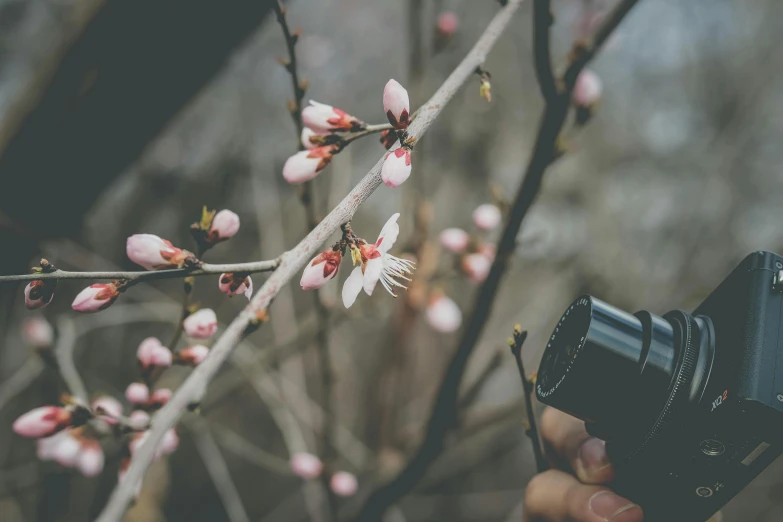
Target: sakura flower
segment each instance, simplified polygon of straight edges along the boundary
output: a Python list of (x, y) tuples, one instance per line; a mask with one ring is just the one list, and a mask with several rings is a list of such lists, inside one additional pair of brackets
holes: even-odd
[(474, 210), (472, 215), (474, 223), (479, 229), (487, 231), (494, 229), (499, 225), (502, 219), (502, 215), (500, 209), (496, 206), (492, 204), (482, 204)]
[(497, 248), (495, 244), (486, 242), (479, 245), (478, 249), (478, 253), (484, 256), (491, 261), (494, 261), (495, 255), (496, 257), (496, 252)]
[(24, 339), (31, 345), (37, 348), (46, 348), (52, 346), (54, 335), (53, 329), (50, 323), (41, 317), (28, 319), (23, 323), (22, 331)]
[(395, 80), (390, 79), (385, 86), (383, 94), (383, 105), (388, 119), (394, 129), (401, 130), (406, 129), (409, 123), (410, 105), (408, 93), (406, 89)]
[(215, 243), (226, 240), (234, 236), (238, 231), (240, 227), (240, 220), (237, 214), (230, 210), (225, 209), (218, 212), (214, 217), (207, 235), (210, 242)]
[(136, 234), (129, 237), (126, 242), (126, 253), (130, 260), (148, 270), (153, 270), (183, 267), (196, 261), (193, 254), (185, 250), (173, 246), (171, 242), (152, 234)]
[(172, 363), (172, 355), (170, 350), (166, 347), (162, 345), (161, 341), (154, 337), (149, 337), (142, 341), (137, 350), (137, 358), (143, 370), (147, 370), (153, 367), (169, 367)]
[(316, 148), (320, 146), (317, 142), (317, 138), (316, 142), (312, 141), (311, 138), (316, 138), (324, 135), (323, 133), (319, 133), (308, 127), (304, 127), (301, 134), (301, 140), (302, 146), (306, 149), (311, 149)]
[(104, 421), (109, 424), (117, 424), (116, 417), (122, 415), (123, 407), (121, 403), (114, 398), (109, 396), (102, 396), (95, 400), (91, 404), (91, 408), (96, 414), (104, 416)]
[(439, 35), (443, 37), (449, 37), (455, 34), (459, 27), (459, 18), (454, 12), (448, 11), (440, 14), (436, 21), (436, 29)]
[(600, 100), (603, 88), (602, 82), (599, 76), (591, 70), (584, 68), (577, 78), (572, 95), (572, 101), (577, 107), (584, 108), (589, 108), (593, 106)]
[(105, 457), (100, 445), (97, 441), (90, 439), (83, 439), (81, 446), (81, 450), (75, 465), (82, 475), (86, 477), (94, 477), (100, 474), (104, 467)]
[(73, 435), (70, 431), (66, 431), (53, 449), (52, 457), (56, 462), (65, 467), (72, 467), (77, 463), (80, 451), (81, 451), (81, 443)]
[(337, 275), (338, 270), (343, 256), (339, 250), (327, 250), (317, 255), (306, 267), (300, 280), (300, 284), (303, 290), (312, 290), (320, 288)]
[(304, 479), (314, 479), (321, 475), (323, 468), (323, 463), (318, 457), (312, 454), (303, 452), (292, 455), (289, 464), (294, 474)]
[(39, 459), (44, 461), (48, 460), (52, 460), (55, 458), (57, 446), (65, 438), (70, 436), (67, 431), (61, 431), (49, 437), (38, 438), (36, 442), (37, 446), (37, 455)]
[(223, 273), (219, 279), (219, 289), (223, 292), (230, 296), (242, 294), (250, 300), (253, 291), (252, 278), (243, 274)]
[(464, 257), (461, 264), (463, 270), (467, 275), (469, 280), (475, 283), (479, 283), (485, 280), (491, 268), (492, 260), (480, 253), (473, 253)]
[(183, 364), (187, 364), (192, 366), (196, 366), (204, 360), (209, 353), (209, 349), (205, 346), (201, 345), (193, 345), (181, 351), (177, 354), (177, 361)]
[(394, 286), (408, 289), (394, 278), (410, 281), (406, 274), (411, 274), (414, 267), (414, 262), (396, 257), (388, 253), (399, 235), (399, 226), (396, 221), (401, 214), (397, 213), (390, 217), (382, 229), (377, 241), (373, 244), (362, 243), (357, 252), (352, 249), (352, 256), (356, 256), (361, 262), (361, 266), (356, 266), (345, 282), (342, 291), (343, 304), (348, 308), (354, 303), (362, 288), (370, 296), (379, 280), (383, 286), (392, 296), (397, 297), (393, 290)]
[(97, 312), (107, 308), (120, 296), (120, 290), (116, 281), (112, 283), (96, 283), (91, 285), (83, 290), (77, 295), (72, 304), (72, 308), (77, 311), (89, 313)]
[(394, 188), (400, 185), (407, 180), (411, 173), (411, 157), (410, 150), (405, 147), (401, 147), (393, 151), (387, 153), (381, 171), (381, 177), (385, 185), (389, 187)]
[(139, 428), (143, 428), (148, 426), (150, 422), (150, 415), (146, 412), (142, 410), (135, 410), (130, 414), (129, 418), (134, 427)]
[(177, 449), (179, 442), (179, 438), (175, 430), (172, 428), (165, 432), (163, 437), (159, 446), (159, 451), (165, 454), (169, 454), (173, 452)]
[(302, 112), (302, 117), (304, 124), (315, 132), (325, 134), (331, 132), (355, 132), (361, 130), (364, 126), (363, 122), (341, 110), (325, 104), (320, 103), (310, 100), (310, 105), (304, 108)]
[(25, 305), (30, 310), (38, 309), (46, 306), (52, 301), (56, 285), (56, 281), (52, 280), (34, 280), (27, 285), (24, 292), (25, 298)]
[(437, 295), (430, 298), (429, 303), (426, 309), (426, 315), (427, 321), (432, 328), (441, 333), (450, 333), (455, 331), (460, 327), (462, 320), (462, 314), (460, 309), (454, 301), (445, 295)]
[(217, 318), (214, 311), (207, 308), (203, 308), (192, 314), (185, 319), (183, 323), (184, 329), (187, 335), (192, 338), (205, 339), (213, 336), (217, 329)]
[(313, 148), (299, 152), (288, 158), (283, 168), (283, 176), (288, 183), (295, 184), (300, 184), (315, 178), (321, 170), (331, 162), (332, 156), (337, 150), (335, 146), (330, 145)]
[(132, 383), (126, 388), (125, 395), (127, 400), (133, 404), (143, 404), (148, 402), (150, 393), (148, 388), (145, 384), (141, 383)]
[(353, 474), (344, 471), (340, 471), (333, 474), (330, 481), (330, 487), (334, 493), (340, 496), (351, 496), (355, 494), (358, 488), (358, 482), (356, 478)]
[(150, 406), (157, 407), (161, 407), (167, 403), (171, 399), (173, 392), (169, 389), (165, 388), (161, 388), (154, 391), (150, 397), (149, 402)]
[(31, 438), (48, 437), (72, 425), (72, 412), (60, 407), (48, 406), (33, 409), (17, 418), (12, 427), (13, 431), (22, 436)]
[(467, 232), (459, 228), (449, 228), (443, 230), (439, 235), (440, 244), (445, 248), (455, 253), (461, 253), (466, 249), (469, 242), (469, 236)]

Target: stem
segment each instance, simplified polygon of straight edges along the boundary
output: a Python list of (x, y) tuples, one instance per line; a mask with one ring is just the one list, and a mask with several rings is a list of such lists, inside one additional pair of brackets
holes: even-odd
[(391, 124), (386, 123), (384, 124), (366, 125), (364, 130), (349, 134), (340, 138), (339, 144), (344, 147), (352, 142), (369, 135), (375, 134), (392, 129)]
[(273, 260), (228, 264), (211, 264), (203, 263), (199, 268), (184, 268), (149, 271), (115, 271), (81, 272), (58, 270), (52, 272), (15, 275), (0, 276), (0, 284), (11, 282), (54, 279), (61, 280), (69, 279), (124, 280), (136, 283), (150, 280), (165, 279), (226, 273), (231, 272), (255, 273), (275, 270), (280, 265), (280, 258)]
[(534, 389), (533, 382), (527, 376), (524, 366), (521, 354), (523, 345), (527, 337), (527, 331), (521, 332), (518, 335), (515, 330), (514, 341), (514, 345), (510, 348), (515, 358), (520, 376), (523, 386), (527, 417), (529, 427), (526, 432), (532, 443), (538, 473), (548, 470), (548, 466), (543, 454), (540, 436), (538, 431), (536, 418), (532, 400)]
[(76, 331), (73, 323), (70, 319), (61, 318), (57, 323), (57, 342), (54, 348), (54, 351), (59, 371), (69, 391), (70, 395), (74, 397), (81, 406), (89, 406), (89, 397), (85, 386), (75, 366), (73, 355), (76, 339)]
[[(231, 323), (212, 347), (206, 359), (191, 372), (166, 405), (158, 411), (149, 434), (149, 440), (134, 453), (124, 481), (116, 487), (103, 511), (98, 518), (97, 522), (115, 522), (121, 519), (134, 495), (134, 485), (144, 476), (166, 431), (173, 426), (186, 410), (190, 402), (201, 395), (205, 387), (217, 373), (244, 336), (248, 326), (256, 317), (258, 312), (264, 311), (280, 290), (317, 252), (325, 241), (343, 224), (349, 221), (360, 205), (364, 203), (381, 183), (380, 172), (385, 156), (385, 152), (370, 171), (338, 205), (326, 216), (322, 222), (295, 247), (281, 256), (279, 265), (261, 287), (247, 306)], [(409, 127), (409, 135), (414, 141), (420, 138), (437, 118), (442, 110), (466, 81), (471, 78), (476, 67), (482, 63), (508, 25), (522, 0), (510, 0), (507, 6), (497, 13), (475, 45), (463, 60), (421, 109), (417, 118)]]
[(550, 28), (554, 20), (551, 11), (550, 0), (534, 0), (533, 5), (533, 18), (534, 58), (535, 68), (540, 89), (543, 97), (548, 102), (552, 102), (558, 93), (558, 90), (552, 69), (550, 50)]

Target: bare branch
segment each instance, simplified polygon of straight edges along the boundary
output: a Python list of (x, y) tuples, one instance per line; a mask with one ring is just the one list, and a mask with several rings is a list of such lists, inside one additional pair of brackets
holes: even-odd
[(61, 316), (57, 323), (57, 340), (54, 351), (59, 371), (71, 395), (83, 406), (87, 406), (89, 397), (85, 386), (75, 366), (73, 354), (77, 337), (76, 331), (73, 321)]
[(542, 472), (548, 469), (548, 465), (543, 454), (542, 445), (537, 426), (537, 422), (534, 408), (532, 398), (534, 391), (534, 385), (532, 380), (527, 377), (522, 358), (522, 348), (527, 337), (527, 332), (515, 327), (511, 347), (511, 351), (515, 358), (520, 376), (523, 386), (528, 424), (526, 432), (532, 443), (536, 464), (537, 472)]
[[(141, 446), (134, 455), (124, 481), (115, 489), (104, 510), (98, 518), (98, 522), (115, 522), (120, 520), (133, 496), (133, 485), (142, 479), (154, 456), (154, 450), (163, 438), (164, 433), (176, 423), (188, 406), (211, 380), (243, 337), (250, 322), (256, 318), (258, 312), (265, 310), (279, 291), (312, 257), (324, 242), (344, 223), (350, 220), (357, 209), (375, 190), (381, 183), (380, 172), (385, 153), (373, 168), (324, 220), (293, 249), (281, 256), (279, 265), (259, 290), (250, 303), (233, 321), (213, 346), (208, 357), (199, 365), (183, 383), (170, 400), (155, 416), (148, 443)], [(494, 18), (472, 49), (431, 98), (420, 110), (416, 119), (409, 128), (409, 136), (414, 143), (425, 133), (457, 91), (472, 75), (476, 67), (483, 63), (487, 55), (508, 25), (522, 0), (511, 0)]]
[(540, 89), (544, 98), (547, 102), (552, 102), (558, 93), (558, 89), (552, 69), (550, 46), (550, 28), (553, 22), (553, 17), (551, 11), (550, 0), (534, 0), (533, 5), (533, 24), (534, 56), (535, 68)]

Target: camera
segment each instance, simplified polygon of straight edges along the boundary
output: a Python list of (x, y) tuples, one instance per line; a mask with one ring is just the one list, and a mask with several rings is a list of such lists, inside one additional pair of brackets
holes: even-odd
[(611, 486), (617, 493), (639, 504), (645, 512), (645, 522), (704, 522), (777, 458), (783, 449), (783, 346), (783, 266), (783, 258), (767, 251), (751, 253), (692, 313), (674, 309), (660, 317), (645, 310), (631, 314), (590, 296), (582, 296), (568, 307), (549, 338), (538, 372), (535, 389), (538, 400), (583, 420), (589, 433), (607, 441), (607, 451), (617, 473)]

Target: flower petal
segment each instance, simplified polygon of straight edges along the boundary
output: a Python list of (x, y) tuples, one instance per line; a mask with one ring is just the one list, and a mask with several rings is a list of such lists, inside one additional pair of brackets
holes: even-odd
[(366, 261), (363, 279), (363, 287), (366, 294), (371, 295), (380, 277), (383, 270), (383, 261), (382, 257), (377, 257)]
[(378, 241), (376, 243), (377, 248), (382, 254), (387, 252), (395, 243), (399, 234), (399, 226), (397, 221), (401, 213), (396, 213), (391, 216), (382, 229), (379, 235)]
[(355, 301), (362, 288), (364, 276), (363, 277), (361, 266), (356, 266), (348, 278), (343, 285), (342, 294), (343, 303), (346, 308), (350, 308)]

